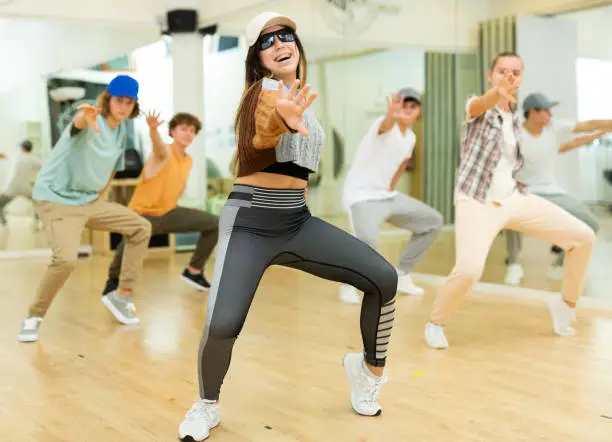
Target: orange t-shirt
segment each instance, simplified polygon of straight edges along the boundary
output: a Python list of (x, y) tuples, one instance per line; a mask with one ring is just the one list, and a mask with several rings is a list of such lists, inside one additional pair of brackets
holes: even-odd
[(185, 188), (192, 166), (192, 158), (186, 153), (183, 155), (176, 153), (174, 149), (170, 148), (170, 156), (166, 163), (158, 173), (152, 178), (145, 180), (144, 176), (137, 186), (128, 207), (138, 214), (156, 216), (161, 216), (176, 208), (179, 199)]

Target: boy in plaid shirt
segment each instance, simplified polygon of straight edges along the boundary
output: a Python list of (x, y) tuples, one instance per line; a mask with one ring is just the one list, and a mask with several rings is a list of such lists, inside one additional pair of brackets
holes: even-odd
[(480, 279), (489, 250), (496, 236), (503, 229), (515, 230), (547, 240), (565, 250), (566, 254), (563, 294), (549, 299), (549, 309), (552, 317), (554, 330), (558, 335), (567, 336), (575, 334), (572, 324), (575, 320), (575, 305), (583, 289), (594, 240), (594, 233), (587, 225), (559, 207), (540, 197), (529, 193), (525, 185), (515, 180), (515, 174), (522, 166), (524, 161), (520, 150), (521, 132), (519, 116), (513, 106), (516, 102), (515, 95), (522, 82), (523, 62), (517, 54), (505, 52), (497, 56), (493, 62), (488, 77), (493, 87), (483, 95), (469, 98), (466, 103), (465, 119), (461, 131), (461, 156), (456, 182), (455, 198), (456, 264), (439, 293), (425, 331), (426, 342), (432, 348), (442, 349), (449, 347), (443, 327), (474, 284)]

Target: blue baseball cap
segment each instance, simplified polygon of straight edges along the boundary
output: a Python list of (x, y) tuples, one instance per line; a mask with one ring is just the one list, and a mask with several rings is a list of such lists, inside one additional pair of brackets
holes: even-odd
[(138, 96), (139, 86), (138, 82), (133, 78), (129, 76), (125, 75), (120, 75), (116, 77), (108, 84), (107, 89), (111, 96), (121, 97), (125, 96), (133, 99), (138, 101)]

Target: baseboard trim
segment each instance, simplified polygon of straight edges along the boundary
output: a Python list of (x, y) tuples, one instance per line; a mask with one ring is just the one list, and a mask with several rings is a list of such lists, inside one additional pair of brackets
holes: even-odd
[[(0, 260), (30, 259), (33, 258), (48, 258), (52, 256), (52, 253), (50, 248), (46, 249), (17, 250), (6, 250), (0, 251)], [(78, 257), (87, 257), (93, 255), (93, 250), (91, 245), (81, 245), (78, 250)]]
[[(546, 301), (549, 296), (559, 294), (557, 292), (546, 290), (520, 287), (497, 283), (478, 282), (473, 288), (470, 296), (485, 296), (490, 297), (491, 294), (507, 298), (528, 301)], [(584, 296), (579, 299), (579, 307), (590, 309), (612, 311), (612, 299), (607, 299)], [(447, 277), (430, 274), (413, 273), (412, 276), (415, 282), (438, 287), (446, 281)]]

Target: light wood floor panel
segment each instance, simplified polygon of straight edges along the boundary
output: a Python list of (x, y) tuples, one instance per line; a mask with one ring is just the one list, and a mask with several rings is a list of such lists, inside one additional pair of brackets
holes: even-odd
[[(423, 341), (423, 329), (435, 292), (431, 286), (423, 299), (400, 296), (389, 359), (389, 383), (383, 386), (381, 398), (385, 413), (379, 418), (363, 418), (352, 413), (341, 361), (344, 352), (360, 350), (359, 307), (342, 305), (337, 300), (338, 285), (291, 270), (275, 267), (266, 273), (234, 351), (232, 365), (222, 392), (222, 423), (209, 440), (221, 442), (278, 442), (496, 441), (609, 442), (612, 438), (612, 421), (601, 416), (612, 416), (612, 346), (612, 314), (589, 310), (580, 310), (577, 338), (554, 337), (545, 305), (475, 294), (466, 301), (448, 328), (449, 351), (428, 350)], [(19, 324), (46, 264), (44, 260), (0, 262), (0, 360), (0, 440), (21, 442), (100, 441), (174, 441), (180, 420), (197, 395), (196, 362), (198, 346), (204, 324), (207, 295), (193, 291), (177, 278), (189, 256), (181, 254), (173, 258), (153, 257), (146, 261), (144, 280), (136, 297), (142, 324), (133, 328), (116, 324), (99, 300), (109, 259), (100, 257), (80, 261), (77, 270), (59, 295), (41, 329), (41, 342), (23, 345), (15, 342)]]

